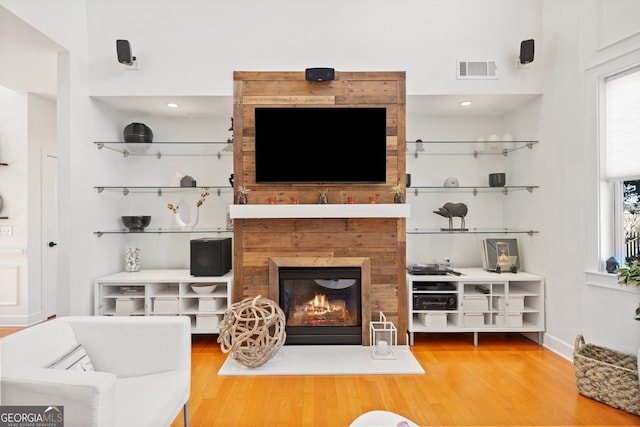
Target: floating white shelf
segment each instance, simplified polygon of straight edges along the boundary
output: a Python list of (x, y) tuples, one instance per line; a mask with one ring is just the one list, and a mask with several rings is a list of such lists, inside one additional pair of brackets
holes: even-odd
[(265, 204), (251, 204), (241, 205), (235, 204), (230, 206), (230, 216), (234, 219), (284, 218), (408, 218), (410, 215), (410, 205), (406, 204), (290, 204), (292, 205), (280, 204), (273, 205)]

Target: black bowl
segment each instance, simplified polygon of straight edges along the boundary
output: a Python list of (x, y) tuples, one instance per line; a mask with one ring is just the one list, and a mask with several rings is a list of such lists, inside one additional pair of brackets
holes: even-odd
[(126, 228), (130, 231), (135, 232), (144, 231), (144, 228), (148, 226), (151, 220), (151, 216), (122, 216), (122, 222)]

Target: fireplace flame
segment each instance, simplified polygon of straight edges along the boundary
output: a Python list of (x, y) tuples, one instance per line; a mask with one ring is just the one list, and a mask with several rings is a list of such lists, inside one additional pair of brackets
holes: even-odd
[(320, 294), (316, 293), (313, 299), (304, 304), (303, 310), (308, 312), (312, 312), (318, 314), (327, 312), (331, 310), (331, 306), (328, 299), (325, 294)]
[(294, 311), (287, 324), (290, 326), (315, 325), (323, 325), (344, 324), (351, 321), (351, 316), (347, 309), (345, 301), (341, 299), (330, 301), (326, 294), (316, 292), (312, 298), (296, 306)]

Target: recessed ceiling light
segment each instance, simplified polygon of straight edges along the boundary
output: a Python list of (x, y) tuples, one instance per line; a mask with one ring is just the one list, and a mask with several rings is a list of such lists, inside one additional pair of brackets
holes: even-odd
[(178, 108), (178, 104), (176, 103), (175, 103), (169, 102), (171, 103), (167, 103), (167, 106), (170, 108)]
[(464, 101), (460, 103), (460, 106), (468, 106), (472, 104), (472, 102), (470, 101)]

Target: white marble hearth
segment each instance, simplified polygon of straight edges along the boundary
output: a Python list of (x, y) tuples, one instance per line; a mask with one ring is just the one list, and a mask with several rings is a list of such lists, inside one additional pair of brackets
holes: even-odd
[(241, 205), (235, 204), (230, 206), (230, 216), (234, 219), (286, 218), (408, 218), (410, 215), (410, 205), (406, 204), (289, 204), (278, 204), (274, 205), (264, 204), (251, 204)]
[(373, 359), (370, 351), (370, 347), (354, 345), (286, 345), (279, 349), (275, 356), (264, 365), (256, 368), (245, 367), (229, 355), (217, 374), (221, 376), (250, 376), (273, 375), (350, 375), (403, 374), (422, 374), (426, 373), (407, 345), (394, 348), (395, 359)]

